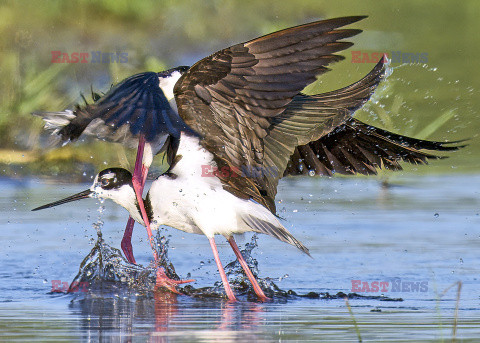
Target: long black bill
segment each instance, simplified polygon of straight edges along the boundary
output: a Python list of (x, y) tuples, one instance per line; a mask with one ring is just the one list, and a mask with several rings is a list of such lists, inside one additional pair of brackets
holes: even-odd
[(70, 202), (82, 199), (88, 198), (93, 192), (90, 190), (86, 190), (71, 196), (58, 201), (47, 204), (36, 208), (32, 209), (32, 211), (35, 211), (53, 207), (59, 205)]

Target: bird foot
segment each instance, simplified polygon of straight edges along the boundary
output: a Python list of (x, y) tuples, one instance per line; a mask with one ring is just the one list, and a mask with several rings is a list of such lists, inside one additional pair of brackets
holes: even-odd
[(187, 283), (196, 281), (194, 279), (184, 280), (174, 280), (169, 278), (165, 273), (164, 269), (160, 267), (157, 271), (156, 283), (155, 288), (156, 289), (163, 287), (174, 293), (178, 294), (182, 294), (176, 289), (176, 286)]

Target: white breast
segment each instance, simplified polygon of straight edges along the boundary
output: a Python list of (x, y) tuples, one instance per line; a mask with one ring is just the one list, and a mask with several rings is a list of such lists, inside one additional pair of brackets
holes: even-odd
[(209, 238), (218, 233), (228, 237), (233, 233), (241, 233), (251, 230), (240, 217), (246, 214), (277, 222), (276, 218), (264, 207), (252, 201), (240, 199), (223, 189), (220, 180), (215, 177), (202, 175), (202, 166), (214, 165), (212, 154), (200, 146), (198, 138), (182, 135), (177, 155), (182, 157), (171, 171), (176, 177), (165, 175), (158, 178), (152, 185), (149, 194), (152, 204), (153, 215), (152, 227), (157, 228), (161, 225), (167, 225), (189, 233), (205, 234)]

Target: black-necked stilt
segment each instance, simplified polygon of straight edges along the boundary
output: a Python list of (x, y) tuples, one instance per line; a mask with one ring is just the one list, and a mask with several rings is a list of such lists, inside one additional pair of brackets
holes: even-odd
[(365, 18), (359, 16), (325, 20), (290, 28), (221, 50), (203, 59), (188, 69), (174, 69), (164, 73), (146, 73), (135, 75), (124, 81), (94, 104), (79, 110), (66, 121), (49, 119), (63, 140), (75, 139), (83, 130), (111, 140), (142, 141), (149, 143), (147, 157), (143, 164), (148, 166), (153, 155), (161, 149), (168, 152), (170, 168), (153, 183), (144, 204), (141, 194), (146, 171), (136, 165), (132, 181), (128, 171), (121, 169), (106, 169), (99, 174), (90, 190), (36, 209), (42, 209), (93, 195), (112, 199), (127, 209), (133, 219), (146, 226), (152, 246), (151, 226), (167, 225), (187, 232), (205, 234), (209, 240), (229, 299), (235, 299), (218, 256), (214, 235), (221, 234), (226, 237), (252, 283), (259, 298), (266, 299), (240, 253), (232, 235), (248, 231), (265, 233), (297, 247), (308, 255), (308, 249), (285, 229), (275, 215), (275, 197), (279, 180), (283, 175), (310, 174), (375, 174), (377, 167), (401, 169), (399, 162), (422, 163), (437, 156), (420, 150), (446, 151), (459, 149), (442, 143), (419, 140), (394, 134), (365, 124), (351, 117), (369, 98), (385, 74), (384, 64), (381, 60), (366, 77), (350, 86), (324, 94), (306, 95), (300, 92), (319, 75), (327, 71), (326, 65), (344, 58), (333, 54), (353, 44), (339, 40), (359, 34), (360, 30), (338, 28)]
[[(83, 134), (94, 136), (103, 140), (120, 143), (131, 148), (137, 147), (137, 153), (132, 181), (136, 196), (143, 213), (144, 208), (142, 195), (149, 168), (153, 160), (154, 155), (165, 149), (167, 158), (172, 156), (172, 150), (175, 144), (166, 144), (173, 140), (178, 140), (182, 131), (189, 132), (195, 134), (179, 117), (173, 95), (173, 88), (175, 83), (189, 67), (182, 66), (158, 73), (149, 72), (131, 76), (114, 87), (102, 97), (98, 97), (94, 103), (76, 107), (75, 111), (51, 112), (38, 112), (34, 114), (42, 117), (46, 123), (45, 128), (51, 131), (56, 140), (64, 144), (77, 139)], [(131, 243), (134, 222), (134, 218), (129, 217), (121, 244), (122, 249), (128, 261), (136, 264)], [(169, 279), (160, 268), (157, 275), (158, 283), (174, 291), (175, 284), (180, 282)], [(153, 248), (153, 237), (149, 226), (147, 224), (147, 233)], [(158, 259), (154, 248), (153, 252), (156, 263)]]

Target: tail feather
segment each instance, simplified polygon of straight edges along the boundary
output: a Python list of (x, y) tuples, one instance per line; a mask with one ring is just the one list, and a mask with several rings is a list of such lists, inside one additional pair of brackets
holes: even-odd
[(299, 241), (285, 228), (275, 219), (276, 223), (258, 218), (251, 215), (243, 215), (241, 218), (253, 231), (266, 234), (292, 245), (296, 247), (306, 254), (311, 257), (309, 250), (304, 244)]
[(64, 110), (66, 111), (54, 112), (33, 112), (32, 114), (36, 116), (40, 117), (44, 120), (45, 124), (44, 126), (45, 130), (50, 131), (56, 133), (65, 126), (69, 124), (71, 120), (72, 120), (77, 116), (70, 110)]

